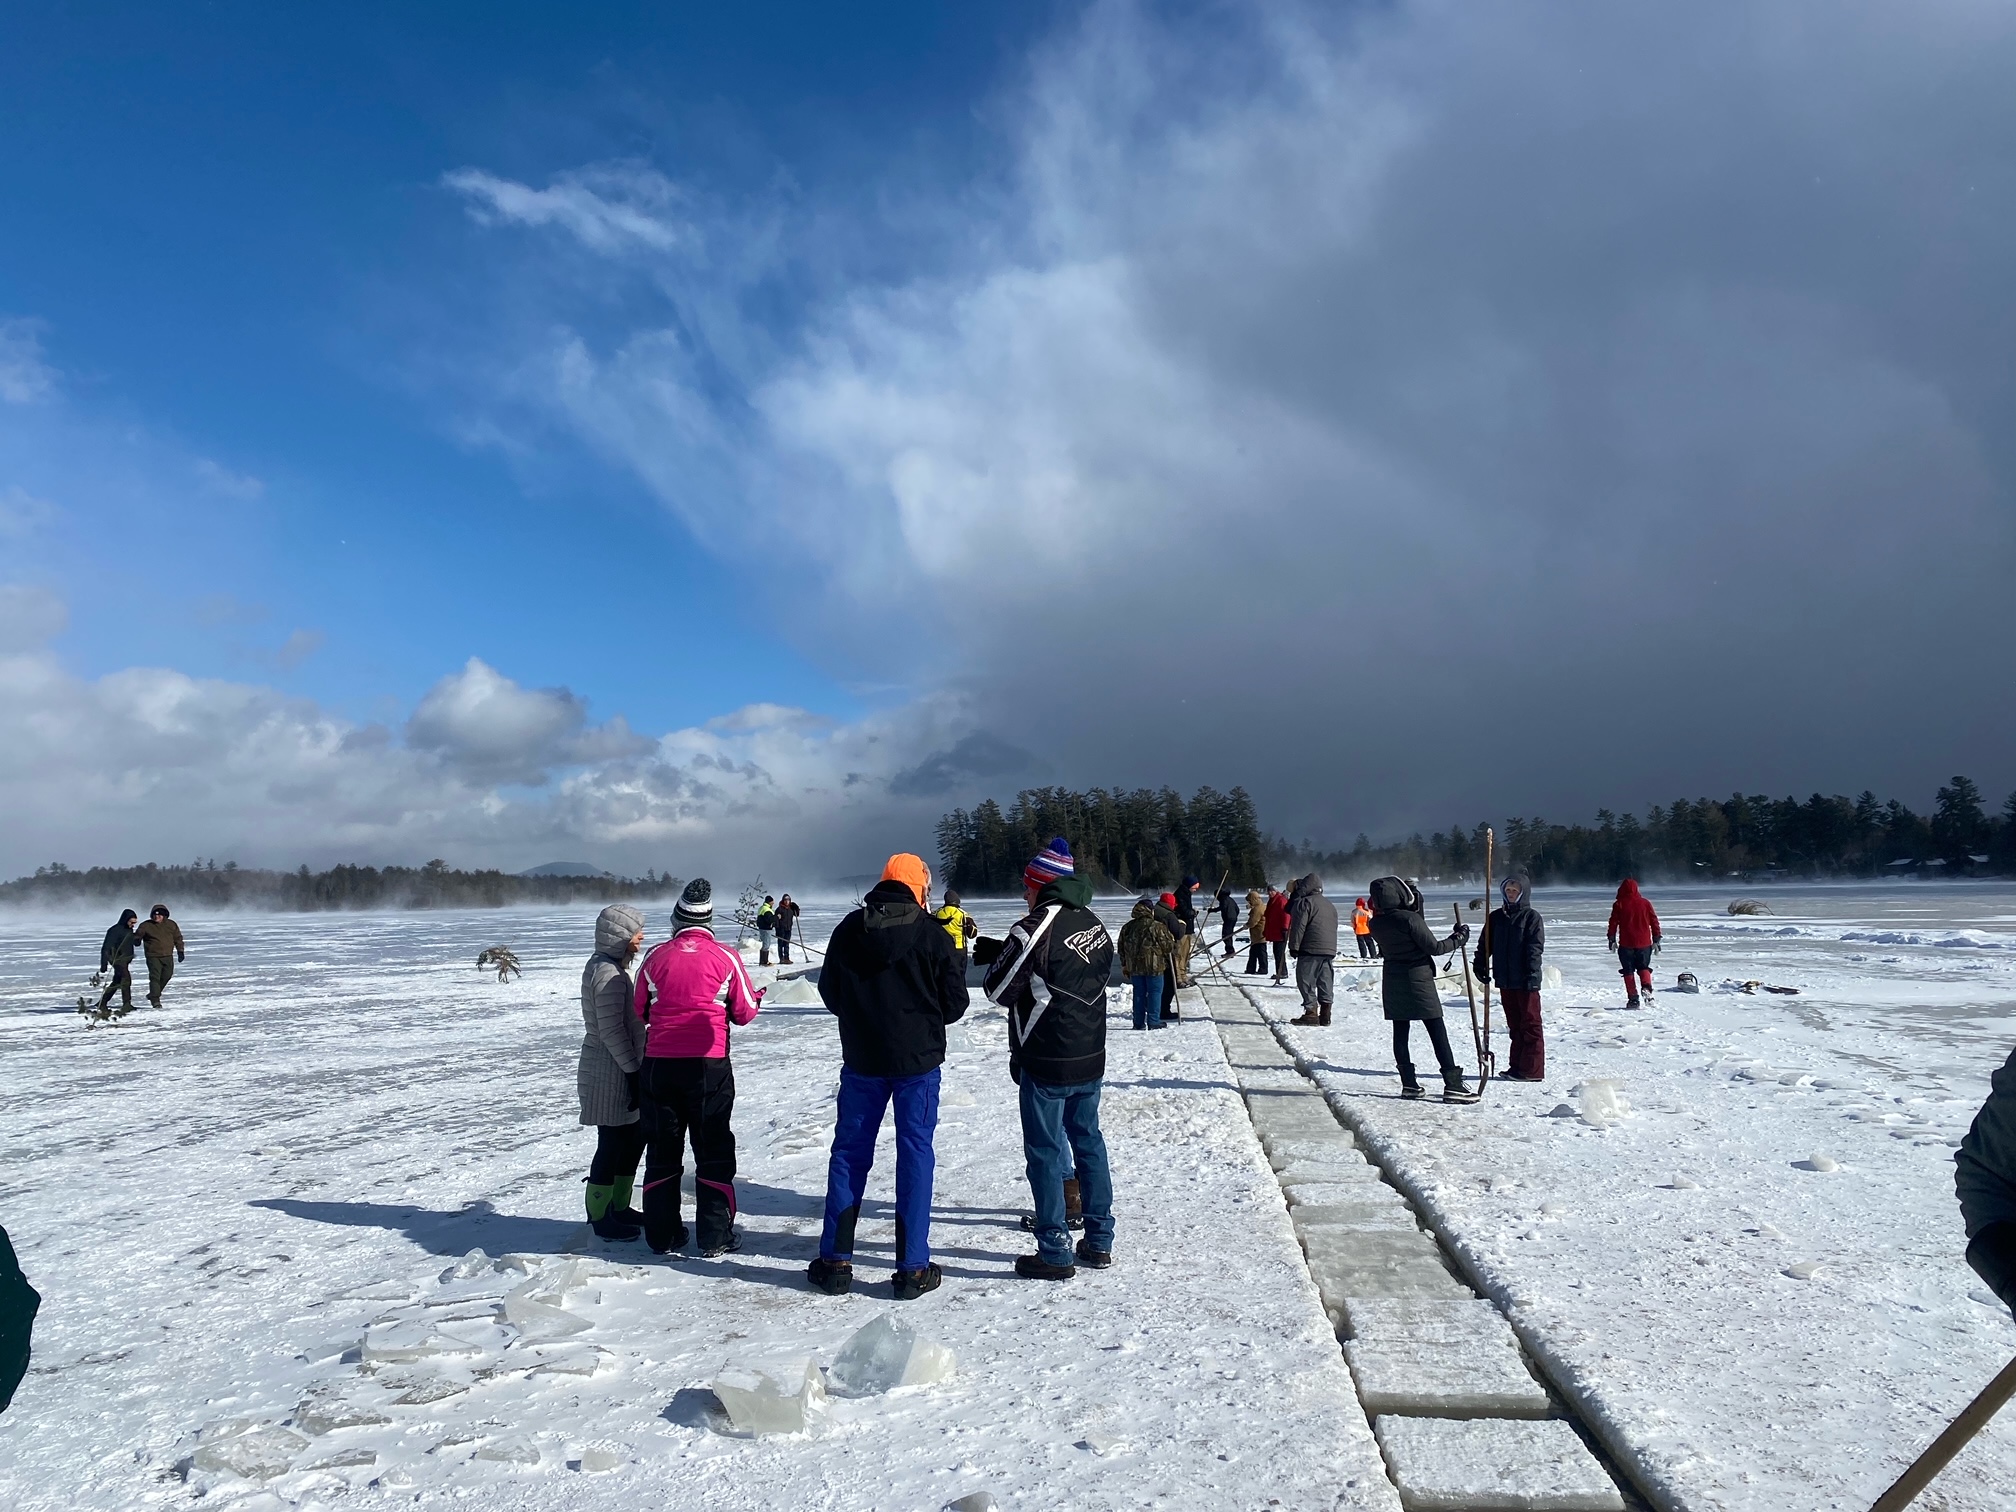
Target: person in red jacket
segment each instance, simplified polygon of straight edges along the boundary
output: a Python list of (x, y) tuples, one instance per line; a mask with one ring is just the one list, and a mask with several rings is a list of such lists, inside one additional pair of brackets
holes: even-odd
[(1272, 985), (1284, 985), (1287, 979), (1286, 958), (1286, 944), (1290, 923), (1290, 910), (1288, 897), (1278, 889), (1272, 889), (1268, 900), (1264, 917), (1263, 932), (1266, 942), (1272, 947), (1273, 969)]
[(1648, 1004), (1654, 994), (1651, 958), (1661, 945), (1661, 925), (1653, 906), (1641, 894), (1635, 880), (1626, 878), (1620, 885), (1608, 920), (1607, 937), (1609, 947), (1617, 951), (1627, 993), (1627, 1009), (1641, 1008), (1641, 996)]

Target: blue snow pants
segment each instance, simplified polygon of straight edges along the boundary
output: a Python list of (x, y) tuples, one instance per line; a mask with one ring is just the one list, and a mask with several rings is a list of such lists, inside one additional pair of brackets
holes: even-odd
[(939, 1112), (940, 1068), (908, 1077), (870, 1077), (842, 1068), (820, 1248), (822, 1259), (851, 1262), (860, 1207), (885, 1111), (893, 1101), (896, 1127), (895, 1218), (896, 1265), (899, 1270), (918, 1270), (930, 1264), (929, 1229), (935, 1167), (935, 1130)]
[(1047, 1084), (1023, 1072), (1020, 1084), (1020, 1109), (1027, 1171), (1034, 1206), (1036, 1239), (1042, 1259), (1055, 1264), (1073, 1265), (1075, 1258), (1067, 1225), (1063, 1182), (1074, 1174), (1079, 1184), (1087, 1247), (1110, 1252), (1113, 1241), (1112, 1185), (1107, 1150), (1099, 1124), (1099, 1111), (1103, 1082), (1098, 1080), (1075, 1084)]

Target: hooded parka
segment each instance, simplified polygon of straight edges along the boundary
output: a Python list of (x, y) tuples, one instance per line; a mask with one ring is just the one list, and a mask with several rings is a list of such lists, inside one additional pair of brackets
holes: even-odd
[(647, 1029), (631, 1008), (635, 985), (629, 969), (629, 941), (647, 924), (638, 908), (615, 903), (602, 910), (596, 922), (596, 946), (584, 969), (581, 988), (584, 1034), (577, 1073), (577, 1088), (581, 1105), (579, 1122), (584, 1125), (629, 1125), (641, 1116), (631, 1104), (627, 1077), (641, 1068)]
[(964, 976), (946, 929), (920, 906), (916, 894), (901, 880), (882, 880), (866, 894), (863, 907), (846, 916), (831, 936), (817, 986), (823, 1003), (838, 1021), (845, 1068), (863, 1076), (896, 1078), (920, 1075), (944, 1063), (947, 1026), (961, 1018), (970, 1004)]
[(1371, 930), (1382, 956), (1382, 1005), (1388, 1021), (1441, 1019), (1444, 1011), (1435, 985), (1437, 956), (1461, 948), (1467, 932), (1461, 930), (1439, 941), (1426, 924), (1421, 896), (1413, 885), (1397, 877), (1384, 877), (1371, 884), (1370, 898), (1374, 911)]
[(1292, 955), (1331, 956), (1337, 955), (1339, 921), (1336, 906), (1323, 896), (1321, 876), (1312, 872), (1296, 883), (1290, 906), (1288, 949)]
[(1480, 980), (1510, 991), (1539, 991), (1543, 985), (1544, 921), (1530, 903), (1530, 878), (1522, 870), (1507, 877), (1501, 885), (1502, 906), (1489, 914), (1473, 963)]

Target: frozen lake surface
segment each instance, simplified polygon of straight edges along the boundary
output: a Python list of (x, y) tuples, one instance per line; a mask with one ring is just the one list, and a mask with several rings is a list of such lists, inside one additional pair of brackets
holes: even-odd
[[(817, 1007), (774, 1005), (735, 1040), (744, 1252), (714, 1263), (593, 1241), (580, 1221), (580, 1184), (593, 1138), (574, 1122), (579, 979), (594, 909), (553, 912), (186, 918), (192, 951), (161, 1011), (90, 1031), (72, 1010), (107, 920), (0, 920), (0, 1214), (44, 1300), (33, 1373), (0, 1425), (0, 1503), (28, 1508), (220, 1505), (488, 1505), (921, 1508), (986, 1489), (1008, 1508), (1398, 1506), (1210, 1026), (1135, 1037), (1116, 1002), (1106, 1119), (1120, 1201), (1116, 1267), (1054, 1288), (1012, 1277), (1027, 1196), (1000, 1015), (978, 1006), (947, 1070), (935, 1240), (947, 1284), (898, 1316), (958, 1355), (950, 1382), (834, 1403), (812, 1438), (727, 1436), (700, 1394), (726, 1365), (830, 1364), (853, 1331), (886, 1310), (887, 1208), (864, 1221), (862, 1287), (845, 1300), (813, 1296), (801, 1276), (815, 1248), (838, 1038)], [(1726, 892), (1650, 891), (1668, 926), (1658, 981), (1692, 970), (1704, 991), (1628, 1015), (1600, 934), (1608, 893), (1542, 892), (1561, 989), (1548, 994), (1549, 1080), (1498, 1086), (1479, 1108), (1400, 1104), (1371, 985), (1346, 986), (1331, 1031), (1286, 1031), (1309, 1067), (1663, 1501), (1700, 1508), (1859, 1508), (2016, 1349), (2016, 1329), (1963, 1266), (1950, 1154), (2016, 1034), (2016, 889), (1959, 885), (1765, 889), (1773, 917), (1729, 918)], [(1993, 1428), (1924, 1505), (2006, 1507), (2016, 1480), (2016, 1422)], [(587, 1329), (551, 1339), (491, 1316), (504, 1292), (538, 1279)], [(1613, 1078), (1629, 1110), (1606, 1127), (1552, 1113), (1592, 1077)], [(360, 1370), (366, 1333), (383, 1342), (445, 1338), (454, 1350)], [(469, 963), (497, 942), (517, 950), (526, 976), (501, 986)], [(174, 1468), (204, 1447), (203, 1430), (258, 1476)], [(805, 934), (820, 944), (839, 910), (807, 907)], [(1749, 979), (1800, 989), (1783, 997), (1717, 990)], [(450, 1268), (475, 1247), (520, 1269)], [(568, 1255), (612, 1262), (611, 1274), (562, 1273)], [(891, 1192), (886, 1138), (870, 1198)], [(1262, 1011), (1284, 1019), (1293, 1003), (1263, 987)]]

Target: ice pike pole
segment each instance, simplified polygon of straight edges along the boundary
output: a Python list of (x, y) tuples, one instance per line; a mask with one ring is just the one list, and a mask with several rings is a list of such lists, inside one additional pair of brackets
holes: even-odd
[[(1492, 1041), (1491, 1002), (1491, 982), (1488, 975), (1483, 984), (1483, 1012), (1482, 1053), (1480, 1057), (1480, 1092), (1495, 1075), (1495, 1051)], [(1487, 826), (1484, 874), (1484, 897), (1486, 917), (1480, 932), (1480, 946), (1485, 962), (1490, 962), (1490, 922), (1495, 833)]]
[(2002, 1370), (1874, 1504), (1870, 1512), (1903, 1512), (1938, 1474), (2016, 1393), (2016, 1358)]
[[(1479, 1024), (1478, 1007), (1466, 944), (1459, 941), (1457, 954), (1461, 961), (1478, 1061), (1480, 1083), (1479, 1094), (1488, 1082), (1489, 1074), (1487, 1068), (1489, 1053), (1483, 1030)], [(1452, 903), (1452, 913), (1458, 932), (1462, 927), (1460, 905)]]

